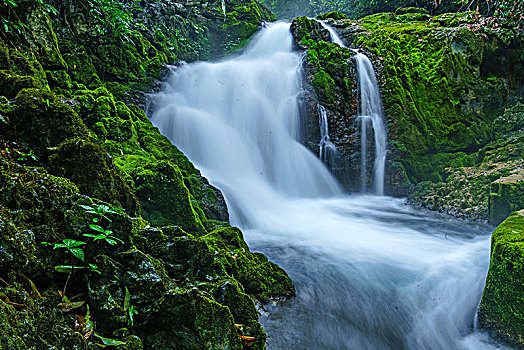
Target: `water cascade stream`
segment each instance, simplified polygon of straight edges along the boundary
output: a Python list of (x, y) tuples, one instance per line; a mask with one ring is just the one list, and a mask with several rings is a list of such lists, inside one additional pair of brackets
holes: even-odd
[[(374, 172), (374, 193), (380, 195), (384, 195), (384, 184), (386, 157), (386, 145), (387, 135), (382, 112), (382, 104), (378, 85), (373, 67), (369, 58), (358, 50), (353, 50), (356, 54), (355, 58), (357, 65), (359, 87), (360, 89), (360, 111), (359, 118), (361, 122), (361, 188), (362, 192), (367, 192), (367, 130), (368, 122), (371, 121), (372, 126), (374, 133), (375, 149)], [(346, 46), (334, 29), (324, 21), (319, 21), (325, 29), (329, 31), (332, 41), (342, 47)]]
[(360, 90), (360, 99), (361, 111), (359, 117), (361, 120), (361, 139), (362, 171), (361, 175), (362, 185), (362, 191), (366, 193), (366, 166), (367, 144), (366, 140), (367, 130), (367, 124), (369, 120), (371, 121), (375, 137), (374, 185), (374, 191), (376, 195), (384, 195), (384, 183), (386, 156), (386, 131), (383, 119), (381, 98), (373, 67), (368, 57), (359, 51), (355, 57), (357, 64), (358, 78)]
[(336, 148), (334, 144), (330, 140), (329, 135), (329, 131), (327, 115), (327, 111), (324, 106), (319, 104), (317, 105), (319, 116), (320, 138), (319, 149), (319, 157), (324, 164), (328, 167), (328, 169), (332, 170), (334, 163), (336, 152)]
[(268, 349), (495, 349), (495, 345), (474, 329), (474, 320), (489, 262), (489, 229), (417, 211), (404, 204), (403, 200), (379, 196), (347, 196), (342, 193), (335, 179), (319, 159), (297, 141), (299, 118), (297, 97), (300, 93), (300, 56), (293, 52), (289, 24), (275, 22), (262, 30), (240, 56), (214, 63), (187, 64), (175, 70), (164, 91), (158, 94), (152, 120), (195, 164), (210, 181), (224, 192), (233, 224), (241, 227), (251, 248), (263, 252), (285, 269), (296, 284), (297, 296), (283, 304), (267, 305), (260, 319), (269, 335)]
[(224, 21), (226, 21), (226, 5), (225, 0), (221, 0), (221, 6), (224, 17)]

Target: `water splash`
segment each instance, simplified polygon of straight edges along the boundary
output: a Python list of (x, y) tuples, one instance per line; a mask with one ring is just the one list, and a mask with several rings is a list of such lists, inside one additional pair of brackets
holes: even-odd
[(320, 150), (319, 153), (319, 157), (326, 166), (331, 170), (333, 169), (335, 158), (336, 152), (336, 148), (334, 144), (330, 141), (327, 115), (327, 111), (324, 106), (319, 104), (317, 105), (319, 117), (320, 135), (320, 141), (319, 146)]

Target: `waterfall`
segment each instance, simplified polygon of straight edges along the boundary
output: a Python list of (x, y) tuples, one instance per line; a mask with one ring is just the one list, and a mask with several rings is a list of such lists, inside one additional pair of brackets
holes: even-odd
[(384, 195), (384, 184), (386, 153), (386, 143), (387, 135), (383, 119), (381, 97), (373, 67), (368, 57), (359, 51), (355, 57), (357, 64), (359, 87), (360, 85), (360, 99), (361, 109), (359, 117), (361, 120), (362, 174), (363, 182), (363, 191), (365, 191), (366, 181), (365, 182), (366, 164), (366, 143), (367, 126), (368, 120), (370, 120), (374, 131), (375, 139), (374, 183), (374, 192), (379, 195)]
[[(292, 40), (288, 23), (269, 24), (267, 29), (258, 34), (242, 55), (232, 59), (214, 63), (203, 62), (182, 66), (175, 71), (165, 91), (157, 96), (157, 109), (152, 117), (152, 122), (180, 148), (213, 183), (220, 184), (229, 206), (233, 223), (245, 224), (246, 215), (238, 213), (237, 207), (252, 207), (275, 199), (268, 196), (321, 197), (342, 194), (338, 184), (330, 172), (314, 154), (297, 141), (299, 134), (299, 112), (298, 97), (301, 91), (300, 55), (292, 51)], [(247, 199), (256, 202), (247, 204)], [(246, 196), (245, 189), (251, 193)]]
[(332, 170), (336, 153), (336, 148), (334, 144), (330, 141), (329, 134), (328, 122), (327, 117), (327, 111), (324, 106), (318, 104), (317, 107), (318, 109), (320, 130), (319, 157), (326, 166), (331, 170)]
[[(297, 287), (297, 297), (282, 305), (265, 307), (269, 312), (260, 318), (269, 336), (268, 349), (445, 349), (473, 350), (494, 348), (471, 328), (489, 263), (489, 231), (471, 224), (444, 220), (416, 211), (405, 205), (402, 199), (362, 195), (344, 196), (329, 170), (316, 156), (297, 141), (299, 130), (298, 97), (301, 93), (300, 56), (292, 51), (292, 39), (288, 24), (276, 23), (263, 29), (241, 55), (215, 63), (196, 62), (176, 68), (164, 90), (157, 95), (152, 122), (172, 140), (225, 196), (233, 225), (240, 226), (252, 250), (263, 252), (287, 271)], [(324, 136), (328, 136), (327, 117), (319, 106), (321, 130)]]
[[(386, 154), (386, 145), (387, 135), (383, 119), (381, 98), (379, 89), (372, 64), (367, 56), (357, 50), (352, 49), (356, 54), (355, 59), (357, 64), (358, 78), (360, 90), (360, 102), (361, 108), (359, 116), (361, 123), (361, 188), (362, 192), (367, 192), (367, 156), (367, 125), (370, 120), (374, 132), (375, 138), (374, 183), (374, 193), (380, 195), (384, 195), (384, 185)], [(324, 21), (319, 21), (325, 29), (329, 31), (332, 41), (338, 44), (342, 47), (347, 47), (333, 28)]]
[(221, 0), (221, 6), (224, 17), (224, 22), (226, 19), (226, 7), (225, 0)]

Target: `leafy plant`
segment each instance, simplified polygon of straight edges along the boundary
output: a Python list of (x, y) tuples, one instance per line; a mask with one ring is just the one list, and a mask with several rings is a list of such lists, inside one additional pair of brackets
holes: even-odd
[(123, 308), (126, 313), (128, 325), (133, 326), (134, 322), (133, 317), (136, 314), (138, 314), (138, 310), (134, 307), (136, 306), (130, 304), (130, 295), (129, 291), (127, 287), (125, 287), (126, 292), (125, 295)]
[(112, 235), (113, 234), (112, 230), (105, 229), (102, 227), (98, 225), (94, 224), (89, 224), (90, 228), (100, 233), (96, 234), (83, 234), (83, 236), (91, 238), (93, 238), (93, 241), (102, 240), (106, 241), (107, 243), (111, 245), (115, 245), (119, 242), (124, 243), (122, 240)]
[[(87, 243), (85, 243), (85, 242), (72, 239), (65, 239), (60, 243), (55, 243), (53, 249), (56, 249), (63, 248), (74, 256), (81, 260), (83, 262), (85, 257), (83, 249), (79, 247)], [(42, 243), (42, 244), (47, 245), (52, 245), (51, 243), (43, 242)]]
[(31, 151), (28, 153), (19, 152), (19, 154), (17, 158), (17, 161), (25, 162), (29, 160), (33, 160), (33, 161), (37, 162), (39, 158), (32, 152), (34, 151)]
[(111, 207), (107, 205), (102, 204), (100, 205), (95, 205), (91, 206), (85, 205), (81, 205), (79, 206), (86, 210), (85, 212), (90, 214), (94, 214), (96, 216), (91, 220), (95, 223), (99, 222), (101, 218), (104, 218), (110, 222), (113, 221), (105, 214), (116, 214), (121, 215), (125, 212), (124, 209), (115, 207)]

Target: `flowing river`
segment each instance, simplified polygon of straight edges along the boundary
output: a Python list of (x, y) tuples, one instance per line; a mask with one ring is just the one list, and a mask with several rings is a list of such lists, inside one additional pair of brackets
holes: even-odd
[(268, 334), (268, 349), (492, 349), (501, 348), (475, 329), (475, 315), (481, 296), (489, 261), (490, 227), (465, 223), (407, 206), (402, 199), (379, 196), (346, 195), (321, 161), (297, 141), (300, 125), (297, 98), (301, 91), (300, 55), (293, 51), (289, 23), (270, 24), (256, 36), (249, 47), (239, 56), (214, 63), (201, 62), (185, 65), (175, 70), (164, 91), (158, 94), (152, 121), (189, 157), (208, 179), (224, 193), (229, 208), (232, 224), (241, 227), (252, 250), (261, 251), (285, 268), (296, 285), (297, 297), (285, 302), (266, 306), (260, 319)]

